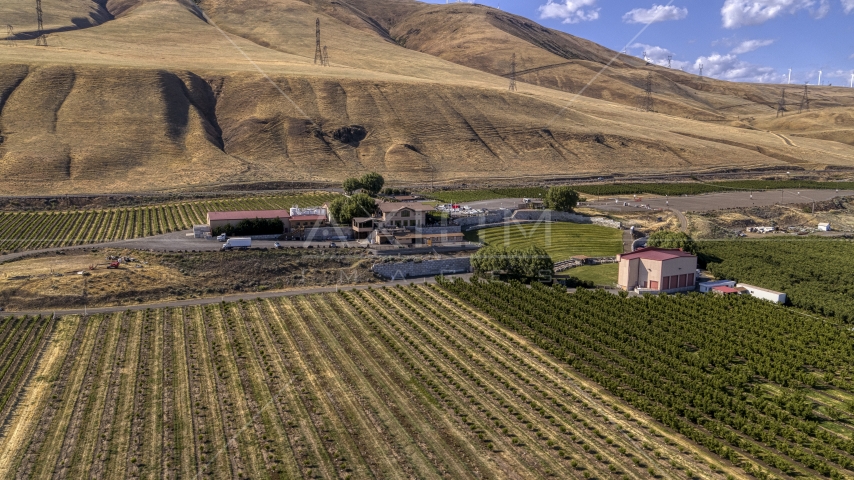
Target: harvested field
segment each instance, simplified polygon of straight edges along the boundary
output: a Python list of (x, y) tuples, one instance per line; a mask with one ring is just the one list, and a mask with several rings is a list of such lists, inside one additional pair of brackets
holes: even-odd
[(613, 397), (563, 363), (437, 286), (408, 287), (159, 310), (65, 319), (75, 327), (67, 335), (61, 368), (47, 361), (37, 375), (53, 372), (54, 378), (26, 441), (10, 442), (8, 432), (18, 430), (25, 418), (16, 416), (0, 435), (3, 451), (0, 476), (130, 478), (438, 478), (649, 478), (650, 472), (669, 478), (716, 478), (724, 472), (740, 473)]
[[(288, 249), (265, 251), (174, 253), (153, 253), (109, 249), (96, 251), (69, 251), (62, 255), (45, 254), (37, 258), (19, 260), (0, 265), (0, 306), (9, 310), (28, 311), (56, 308), (128, 305), (272, 290), (278, 291), (373, 282), (379, 281), (369, 269), (373, 263), (365, 249)], [(124, 264), (118, 269), (106, 269), (106, 256), (131, 256), (138, 261)], [(100, 264), (95, 270), (88, 270), (89, 266)], [(88, 275), (78, 275), (82, 271)]]

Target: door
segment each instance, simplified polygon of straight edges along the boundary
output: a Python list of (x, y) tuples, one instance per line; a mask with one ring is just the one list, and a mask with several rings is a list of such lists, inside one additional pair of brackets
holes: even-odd
[(659, 290), (659, 282), (657, 281), (651, 281), (650, 284), (650, 289), (655, 290)]

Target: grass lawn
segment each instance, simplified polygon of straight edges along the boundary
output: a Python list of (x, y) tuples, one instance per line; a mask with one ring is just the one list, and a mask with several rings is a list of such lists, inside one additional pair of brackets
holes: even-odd
[(619, 268), (619, 264), (605, 264), (607, 265), (586, 266), (575, 268), (562, 272), (561, 275), (568, 275), (579, 279), (583, 281), (591, 281), (597, 286), (606, 286), (608, 287), (616, 285), (618, 280)]
[(588, 225), (568, 223), (557, 223), (541, 224), (532, 224), (514, 225), (485, 229), (466, 233), (467, 240), (484, 243), (488, 245), (504, 245), (510, 247), (523, 247), (534, 245), (544, 248), (550, 255), (555, 262), (565, 260), (577, 255), (584, 255), (592, 257), (612, 256), (623, 252), (622, 231), (615, 229), (594, 225)]

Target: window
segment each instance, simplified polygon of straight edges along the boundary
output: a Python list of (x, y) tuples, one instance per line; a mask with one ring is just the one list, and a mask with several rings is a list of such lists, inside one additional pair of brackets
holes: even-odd
[(411, 212), (408, 210), (405, 210), (401, 211), (401, 217), (406, 218), (410, 217), (411, 216)]

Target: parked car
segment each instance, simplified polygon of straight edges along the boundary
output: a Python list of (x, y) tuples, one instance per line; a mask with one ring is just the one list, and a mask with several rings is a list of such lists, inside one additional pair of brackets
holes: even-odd
[(337, 244), (333, 242), (329, 244), (329, 248), (338, 248)]
[(217, 237), (217, 241), (222, 242), (226, 242), (227, 240), (227, 235), (225, 234), (221, 234)]
[(281, 249), (282, 247), (280, 243), (279, 242), (275, 242), (273, 246), (276, 249)]

